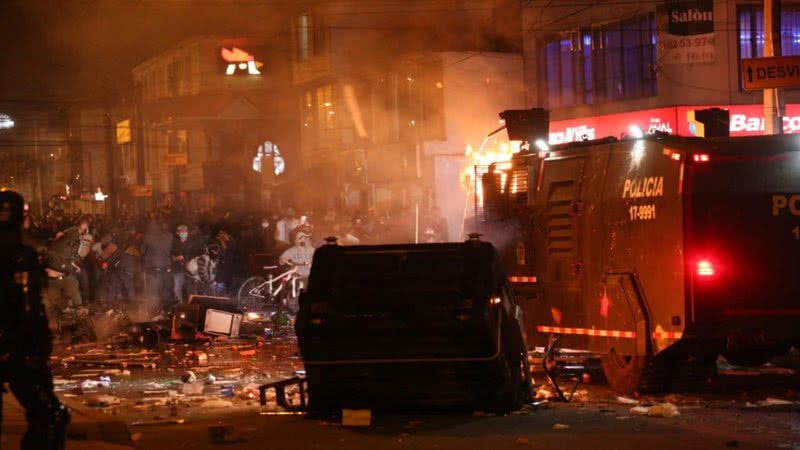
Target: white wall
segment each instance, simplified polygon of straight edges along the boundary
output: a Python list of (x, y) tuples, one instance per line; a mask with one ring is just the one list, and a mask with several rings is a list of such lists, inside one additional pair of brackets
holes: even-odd
[(525, 91), (523, 82), (522, 55), (482, 52), (471, 53), (447, 53), (443, 54), (444, 66), (444, 105), (447, 141), (426, 143), (426, 151), (434, 156), (434, 177), (436, 202), (447, 219), (451, 240), (459, 240), (466, 202), (472, 200), (462, 188), (460, 173), (467, 163), (464, 156), (467, 143), (477, 150), (486, 135), (500, 126), (498, 113), (507, 109), (521, 109), (525, 107)]

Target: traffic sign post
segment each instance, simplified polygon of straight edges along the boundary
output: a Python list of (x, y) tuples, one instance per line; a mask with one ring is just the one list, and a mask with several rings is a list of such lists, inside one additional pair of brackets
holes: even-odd
[(775, 88), (800, 88), (800, 56), (786, 56), (784, 57), (776, 57), (745, 59), (741, 60), (741, 69), (743, 80), (743, 85), (744, 90), (752, 91)]

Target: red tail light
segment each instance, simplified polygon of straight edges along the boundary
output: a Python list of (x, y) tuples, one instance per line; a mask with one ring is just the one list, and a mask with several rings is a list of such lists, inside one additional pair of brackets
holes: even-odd
[(715, 271), (713, 265), (710, 261), (706, 260), (700, 260), (697, 264), (697, 275), (703, 277), (709, 277), (714, 275)]
[(710, 160), (710, 155), (708, 154), (701, 153), (697, 154), (694, 154), (693, 157), (694, 162), (709, 162)]

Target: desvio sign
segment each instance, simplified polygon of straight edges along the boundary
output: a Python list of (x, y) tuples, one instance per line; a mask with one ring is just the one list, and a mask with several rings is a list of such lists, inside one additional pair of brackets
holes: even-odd
[(742, 83), (745, 90), (758, 90), (772, 88), (785, 88), (800, 87), (800, 56), (787, 56), (783, 57), (772, 57), (749, 59), (743, 59), (741, 62)]
[[(549, 140), (551, 144), (558, 144), (627, 134), (633, 125), (646, 132), (658, 131), (683, 136), (692, 136), (687, 117), (688, 111), (716, 107), (730, 111), (730, 136), (750, 136), (763, 134), (764, 128), (763, 105), (701, 105), (699, 106), (683, 106), (659, 108), (623, 113), (550, 122)], [(786, 114), (783, 119), (783, 129), (786, 134), (800, 133), (800, 104), (788, 104), (786, 108)]]

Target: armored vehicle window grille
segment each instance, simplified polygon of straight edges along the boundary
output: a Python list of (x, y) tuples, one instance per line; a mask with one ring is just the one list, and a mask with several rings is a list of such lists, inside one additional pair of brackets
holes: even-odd
[(508, 189), (512, 202), (518, 204), (527, 204), (528, 196), (528, 172), (527, 167), (523, 169), (518, 169), (513, 171), (509, 180), (509, 185)]
[(547, 242), (547, 249), (549, 254), (560, 254), (572, 252), (575, 244), (574, 239), (575, 232), (572, 205), (574, 196), (575, 184), (573, 180), (555, 182), (551, 184), (548, 198), (546, 218)]
[(486, 221), (487, 219), (485, 212), (484, 185), (483, 177), (488, 171), (488, 166), (476, 166), (473, 167), (473, 178), (472, 176), (473, 183), (472, 190), (474, 206), (474, 214), (477, 219), (481, 221)]
[(476, 214), (482, 221), (495, 219), (502, 216), (503, 205), (505, 204), (506, 189), (505, 188), (508, 176), (504, 171), (487, 172), (481, 176), (482, 195), (476, 196), (475, 204)]

